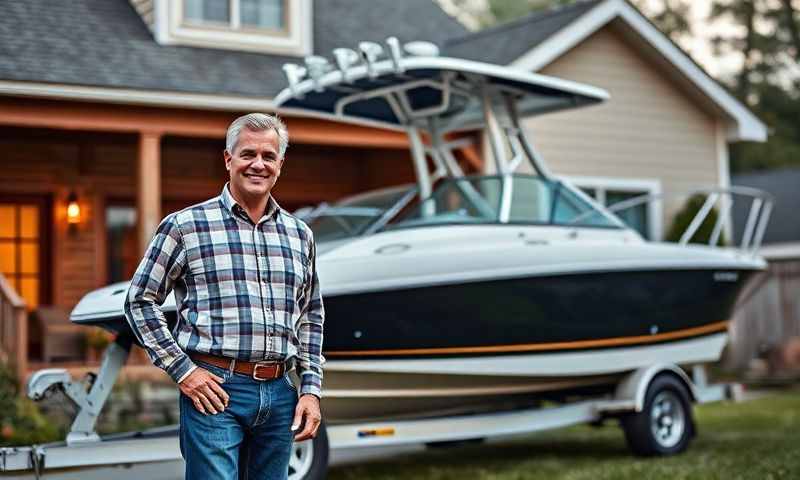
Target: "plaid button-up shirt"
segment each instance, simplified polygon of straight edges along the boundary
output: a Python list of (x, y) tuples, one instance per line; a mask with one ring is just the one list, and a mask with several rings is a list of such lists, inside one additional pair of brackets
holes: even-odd
[[(242, 207), (235, 202), (226, 184), (220, 196), (169, 215), (160, 224), (133, 278), (125, 304), (126, 318), (136, 336), (155, 365), (165, 370), (178, 383), (196, 368), (186, 352), (194, 351), (249, 361), (295, 359), (301, 379), (301, 392), (321, 396), (323, 322), (324, 312), (315, 265), (315, 248), (311, 230), (306, 224), (281, 209), (271, 196), (265, 215), (254, 225)], [(174, 289), (178, 320), (173, 335), (159, 307)]]

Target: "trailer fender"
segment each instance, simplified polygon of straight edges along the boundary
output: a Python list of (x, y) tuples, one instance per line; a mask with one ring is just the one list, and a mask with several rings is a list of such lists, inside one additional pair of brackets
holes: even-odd
[(657, 364), (641, 368), (633, 372), (623, 379), (617, 387), (615, 394), (615, 400), (621, 402), (632, 402), (633, 406), (633, 411), (640, 412), (644, 409), (645, 396), (648, 388), (653, 379), (657, 376), (664, 373), (674, 375), (684, 383), (690, 395), (690, 399), (693, 403), (698, 398), (695, 386), (686, 373), (678, 366), (671, 364)]

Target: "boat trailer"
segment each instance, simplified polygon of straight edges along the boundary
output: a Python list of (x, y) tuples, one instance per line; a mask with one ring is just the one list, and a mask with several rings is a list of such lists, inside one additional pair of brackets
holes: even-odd
[[(614, 394), (541, 408), (455, 416), (328, 425), (316, 440), (295, 444), (290, 480), (315, 480), (322, 477), (310, 475), (311, 465), (321, 457), (327, 465), (328, 451), (332, 454), (331, 464), (338, 464), (337, 453), (347, 449), (446, 444), (472, 440), (526, 434), (586, 423), (597, 423), (609, 418), (649, 418), (653, 416), (652, 397), (662, 392), (653, 392), (653, 387), (664, 383), (684, 389), (691, 403), (701, 403), (741, 399), (742, 387), (737, 384), (708, 384), (704, 365), (691, 366), (691, 377), (679, 365), (657, 364), (631, 372), (618, 383)], [(47, 369), (36, 372), (27, 383), (27, 395), (36, 401), (57, 394), (63, 394), (79, 408), (65, 441), (39, 445), (0, 448), (0, 478), (28, 479), (109, 478), (183, 478), (183, 461), (179, 448), (177, 425), (138, 432), (101, 436), (94, 430), (97, 419), (130, 352), (131, 340), (121, 337), (106, 348), (98, 374), (80, 380), (72, 379), (65, 369)], [(691, 428), (691, 406), (683, 412), (685, 427)]]

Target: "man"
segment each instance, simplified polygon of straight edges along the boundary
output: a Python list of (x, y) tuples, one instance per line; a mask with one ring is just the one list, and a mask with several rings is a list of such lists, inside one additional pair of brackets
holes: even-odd
[[(165, 370), (180, 386), (180, 444), (188, 479), (286, 479), (292, 442), (314, 438), (321, 421), (319, 401), (321, 392), (323, 307), (315, 265), (315, 249), (311, 230), (303, 222), (281, 209), (270, 193), (280, 175), (289, 134), (278, 117), (253, 112), (235, 120), (228, 128), (224, 158), (230, 179), (219, 196), (167, 216), (159, 226), (133, 278), (125, 304), (126, 320), (155, 365)], [(171, 332), (160, 308), (170, 291), (175, 290), (178, 323)], [(299, 395), (288, 374), (295, 366), (301, 380)]]

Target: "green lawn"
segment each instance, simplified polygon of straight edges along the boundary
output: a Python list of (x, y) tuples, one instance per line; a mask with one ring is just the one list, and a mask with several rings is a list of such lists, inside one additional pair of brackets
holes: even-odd
[(528, 436), (499, 444), (466, 446), (430, 451), (365, 465), (332, 468), (328, 478), (332, 480), (369, 479), (373, 480), (404, 479), (424, 480), (465, 479), (507, 480), (538, 479), (588, 480), (605, 479), (699, 479), (800, 479), (800, 390), (777, 392), (766, 397), (738, 404), (722, 403), (700, 406), (695, 409), (698, 433), (686, 453), (674, 457), (647, 459), (634, 457), (628, 452), (621, 429), (611, 421), (601, 428), (581, 426)]

